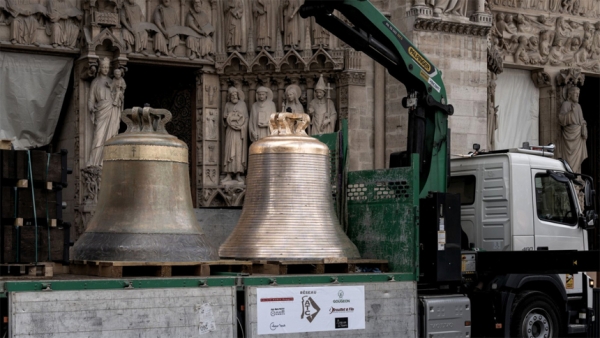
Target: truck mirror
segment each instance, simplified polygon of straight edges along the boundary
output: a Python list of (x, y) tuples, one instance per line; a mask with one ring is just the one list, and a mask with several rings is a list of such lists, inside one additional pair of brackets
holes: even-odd
[(582, 229), (589, 230), (594, 229), (596, 225), (597, 219), (598, 218), (596, 212), (593, 210), (587, 210), (579, 217), (578, 224)]

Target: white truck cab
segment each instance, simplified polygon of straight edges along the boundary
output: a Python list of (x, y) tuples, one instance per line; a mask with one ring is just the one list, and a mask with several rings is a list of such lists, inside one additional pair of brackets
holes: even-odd
[(587, 232), (579, 224), (579, 216), (583, 211), (578, 199), (573, 180), (567, 178), (568, 170), (562, 162), (551, 158), (552, 153), (525, 149), (510, 149), (502, 152), (484, 153), (476, 156), (452, 159), (451, 164), (451, 177), (448, 192), (461, 194), (461, 225), (468, 239), (469, 247), (489, 251), (550, 250), (588, 250)]

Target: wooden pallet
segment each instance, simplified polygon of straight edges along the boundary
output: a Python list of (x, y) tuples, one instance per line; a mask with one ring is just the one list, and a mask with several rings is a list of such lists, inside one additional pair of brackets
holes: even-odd
[(357, 266), (361, 270), (365, 269), (372, 270), (377, 269), (382, 272), (388, 272), (388, 260), (364, 259), (330, 258), (325, 259), (286, 261), (253, 261), (252, 272), (256, 274), (271, 274), (278, 275), (301, 274), (347, 273), (362, 272), (357, 270)]
[(170, 277), (177, 276), (207, 276), (214, 275), (220, 272), (245, 273), (251, 273), (252, 265), (251, 261), (239, 261), (228, 260), (224, 261), (196, 262), (126, 262), (104, 261), (72, 261), (70, 267), (70, 274), (118, 278), (122, 277), (145, 276)]
[(38, 262), (37, 264), (31, 263), (6, 263), (0, 264), (0, 276), (22, 276), (26, 275), (31, 276), (37, 276), (52, 277), (54, 264), (51, 262)]

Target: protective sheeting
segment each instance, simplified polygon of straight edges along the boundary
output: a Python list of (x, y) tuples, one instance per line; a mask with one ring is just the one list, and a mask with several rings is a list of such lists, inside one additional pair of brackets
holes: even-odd
[(523, 142), (529, 142), (533, 145), (539, 145), (539, 89), (536, 87), (531, 79), (531, 74), (529, 70), (509, 69), (505, 68), (503, 72), (497, 77), (496, 98), (496, 105), (499, 106), (498, 111), (498, 128), (495, 133), (496, 149), (503, 149), (521, 147)]
[(73, 63), (73, 58), (64, 57), (4, 52), (0, 52), (0, 138), (12, 139), (15, 149), (28, 149), (46, 145), (51, 142), (58, 121), (68, 85)]

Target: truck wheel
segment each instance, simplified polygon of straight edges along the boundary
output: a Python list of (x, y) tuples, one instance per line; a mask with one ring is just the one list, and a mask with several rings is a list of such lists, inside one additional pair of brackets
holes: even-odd
[(511, 337), (526, 338), (554, 338), (561, 337), (558, 308), (550, 298), (540, 292), (526, 291), (518, 295), (515, 300), (511, 317)]

